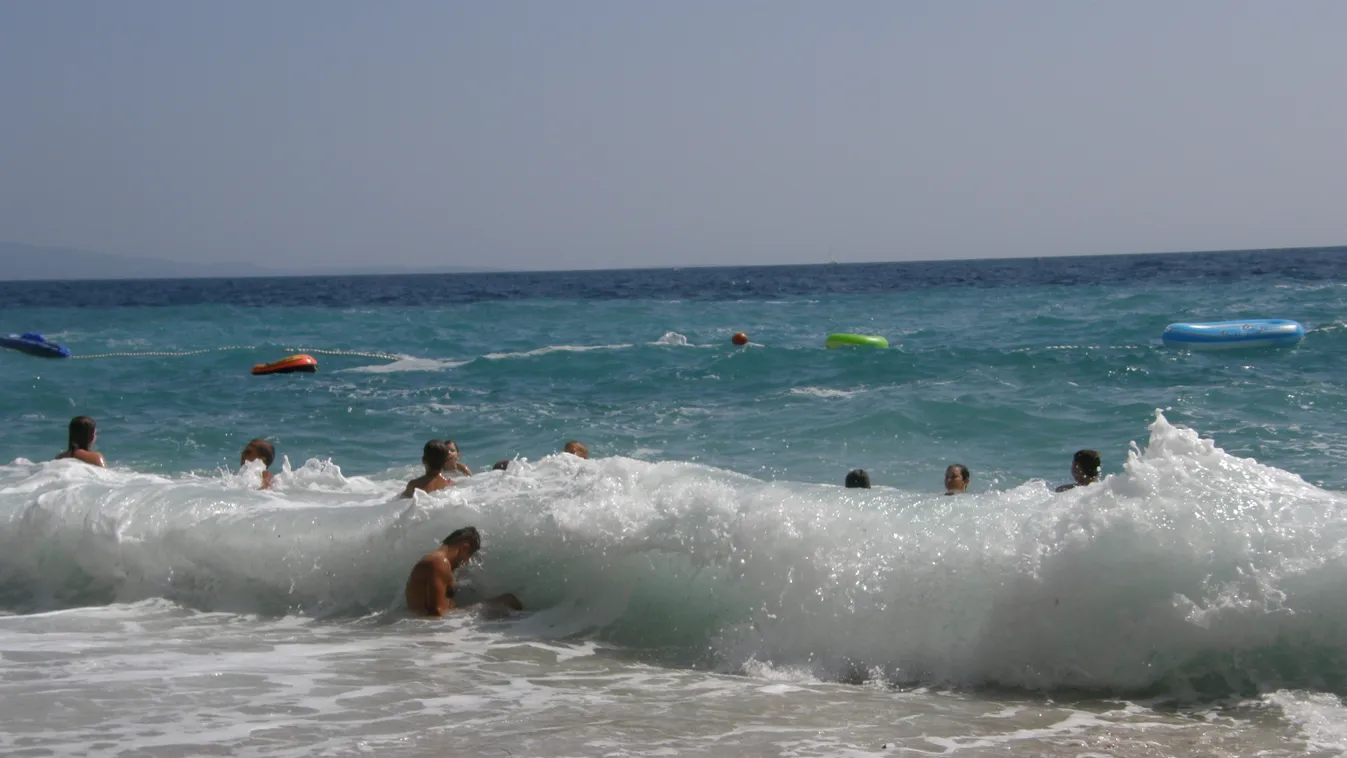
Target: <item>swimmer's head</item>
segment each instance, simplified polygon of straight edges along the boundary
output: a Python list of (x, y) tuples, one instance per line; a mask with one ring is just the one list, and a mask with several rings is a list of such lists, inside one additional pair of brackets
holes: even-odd
[(80, 450), (91, 450), (96, 438), (96, 424), (93, 418), (86, 416), (79, 416), (71, 419), (68, 429), (68, 447), (69, 451)]
[(450, 439), (444, 441), (452, 456), (456, 457), (456, 458), (460, 456), (460, 452), (455, 440)]
[(947, 492), (965, 492), (970, 479), (970, 473), (966, 466), (956, 463), (947, 467), (944, 477), (944, 481)]
[(1102, 462), (1099, 454), (1096, 450), (1085, 449), (1077, 452), (1073, 457), (1072, 474), (1077, 484), (1084, 485), (1097, 481), (1100, 474)]
[(565, 443), (563, 448), (563, 452), (569, 453), (581, 458), (589, 459), (589, 451), (585, 444), (575, 440), (572, 440)]
[(441, 471), (447, 466), (450, 456), (450, 451), (445, 442), (438, 440), (431, 440), (424, 445), (422, 461), (428, 471), (435, 472)]
[(492, 465), (492, 470), (506, 471), (510, 463), (510, 459), (503, 459), (499, 461)]
[(848, 488), (870, 488), (871, 486), (869, 477), (867, 471), (860, 469), (849, 471), (845, 479), (845, 486)]
[(275, 450), (273, 444), (263, 439), (259, 438), (250, 441), (242, 451), (240, 465), (256, 460), (262, 460), (268, 469), (274, 464)]
[(460, 563), (469, 559), (480, 550), (481, 543), (479, 531), (474, 526), (468, 526), (456, 530), (447, 536), (441, 543), (441, 547), (465, 547), (465, 551), (460, 552)]

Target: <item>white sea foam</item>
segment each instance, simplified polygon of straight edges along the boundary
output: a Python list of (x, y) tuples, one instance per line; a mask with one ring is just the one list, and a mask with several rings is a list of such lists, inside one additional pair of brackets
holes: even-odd
[(843, 390), (808, 386), (806, 387), (796, 387), (791, 389), (788, 393), (793, 395), (808, 396), (823, 398), (842, 398), (851, 397), (867, 391), (862, 389), (852, 390)]
[(1347, 755), (1347, 708), (1340, 697), (1331, 693), (1281, 690), (1264, 696), (1263, 702), (1279, 709), (1302, 733), (1310, 749), (1326, 751), (1339, 756)]
[(279, 472), (275, 492), (257, 492), (229, 476), (170, 478), (56, 462), (0, 466), (0, 604), (11, 611), (165, 598), (196, 609), (347, 617), (396, 609), (407, 565), (452, 529), (472, 522), (486, 535), (481, 559), (463, 578), (472, 592), (516, 591), (535, 613), (517, 622), (514, 633), (541, 641), (590, 636), (690, 663), (710, 653), (719, 666), (735, 672), (755, 662), (824, 678), (1124, 691), (1262, 687), (1296, 687), (1314, 660), (1347, 654), (1338, 631), (1347, 621), (1340, 599), (1347, 590), (1347, 500), (1286, 472), (1233, 456), (1157, 414), (1147, 446), (1134, 449), (1122, 472), (1090, 487), (1054, 495), (1038, 481), (1005, 490), (947, 499), (883, 488), (860, 493), (832, 486), (762, 481), (709, 466), (615, 458), (588, 461), (565, 455), (514, 463), (506, 473), (462, 479), (458, 488), (408, 501), (397, 499), (408, 471), (353, 479), (319, 460)]
[(407, 372), (431, 372), (442, 371), (465, 365), (470, 361), (456, 361), (406, 357), (393, 362), (343, 369), (333, 373), (369, 373), (373, 374)]
[(613, 350), (631, 348), (632, 344), (610, 344), (608, 345), (560, 345), (548, 346), (527, 351), (519, 352), (491, 353), (482, 357), (489, 360), (497, 360), (515, 358), (535, 357), (557, 352), (584, 352), (600, 350)]
[(656, 345), (679, 346), (690, 346), (687, 337), (679, 333), (670, 331), (666, 333), (657, 340), (651, 343)]

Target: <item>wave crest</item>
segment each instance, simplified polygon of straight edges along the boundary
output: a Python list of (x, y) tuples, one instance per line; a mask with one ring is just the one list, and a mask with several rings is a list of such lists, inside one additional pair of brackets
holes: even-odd
[(760, 480), (703, 465), (618, 458), (586, 461), (562, 454), (469, 478), (445, 493), (397, 501), (403, 471), (372, 478), (347, 478), (335, 466), (314, 461), (282, 474), (277, 492), (262, 494), (227, 477), (172, 479), (58, 463), (0, 466), (0, 607), (20, 611), (161, 597), (195, 608), (276, 614), (350, 615), (397, 609), (407, 567), (454, 527), (475, 523), (486, 537), (480, 561), (463, 573), (465, 586), (480, 592), (515, 591), (534, 612), (516, 622), (519, 633), (547, 637), (590, 636), (683, 662), (740, 670), (751, 662), (808, 671), (823, 678), (881, 677), (891, 682), (1176, 693), (1259, 692), (1281, 687), (1347, 690), (1347, 626), (1344, 497), (1315, 488), (1292, 474), (1230, 455), (1193, 431), (1173, 426), (1157, 411), (1145, 448), (1135, 445), (1121, 473), (1089, 487), (1055, 495), (1038, 480), (1004, 491), (957, 497)]

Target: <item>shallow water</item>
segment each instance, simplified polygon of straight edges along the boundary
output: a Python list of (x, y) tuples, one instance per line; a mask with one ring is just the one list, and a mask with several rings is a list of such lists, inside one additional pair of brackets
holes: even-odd
[[(0, 751), (7, 755), (678, 755), (1337, 755), (1347, 751), (1347, 629), (1343, 451), (1344, 257), (1339, 251), (1073, 260), (446, 277), (427, 291), (398, 278), (215, 282), (1, 285), (0, 330), (42, 330), (84, 358), (59, 362), (3, 353), (0, 357), (0, 571)], [(447, 532), (469, 522), (484, 532), (483, 553), (462, 575), (468, 594), (516, 591), (531, 610), (509, 621), (404, 619), (398, 607), (407, 568)], [(1169, 321), (1259, 316), (1297, 318), (1310, 332), (1298, 349), (1199, 354), (1164, 349), (1157, 337)], [(454, 437), (479, 475), (414, 502), (395, 499), (429, 437)], [(45, 460), (63, 447), (65, 420), (80, 412), (97, 417), (110, 471)], [(281, 455), (275, 492), (256, 492), (257, 469), (233, 472), (239, 449), (255, 435), (273, 438)], [(1100, 449), (1107, 478), (1093, 487), (1053, 495), (1078, 447)], [(316, 352), (319, 374), (252, 378), (246, 369), (298, 347)], [(890, 351), (824, 351), (828, 331), (883, 333)], [(974, 472), (970, 496), (942, 497), (941, 472), (957, 460)], [(879, 486), (866, 492), (837, 486), (857, 466)], [(555, 453), (571, 437), (590, 444), (590, 462)], [(267, 304), (283, 284), (296, 305)], [(754, 344), (734, 349), (728, 336), (743, 329)], [(506, 473), (484, 471), (498, 458), (516, 458)]]

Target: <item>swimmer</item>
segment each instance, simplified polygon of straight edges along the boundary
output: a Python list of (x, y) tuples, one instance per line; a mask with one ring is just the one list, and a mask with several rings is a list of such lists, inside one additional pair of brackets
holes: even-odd
[(68, 449), (57, 456), (56, 459), (75, 459), (91, 465), (106, 467), (105, 459), (101, 454), (93, 451), (93, 446), (97, 438), (96, 423), (90, 416), (79, 416), (74, 418), (69, 422), (68, 433)]
[(946, 468), (944, 478), (944, 482), (946, 490), (946, 495), (966, 494), (967, 487), (970, 479), (970, 472), (963, 464), (953, 464)]
[(447, 467), (451, 472), (467, 476), (472, 476), (472, 472), (469, 467), (461, 462), (459, 448), (454, 440), (446, 440), (445, 443), (448, 447), (451, 455), (450, 461)]
[(1094, 450), (1085, 449), (1079, 451), (1074, 455), (1071, 469), (1074, 482), (1057, 487), (1054, 491), (1060, 493), (1079, 486), (1087, 486), (1098, 481), (1101, 469), (1101, 458), (1099, 453)]
[(849, 471), (845, 478), (845, 488), (871, 488), (870, 480), (867, 471), (860, 469)]
[(589, 459), (589, 450), (585, 444), (575, 440), (572, 440), (565, 443), (563, 448), (563, 452), (571, 454), (584, 459)]
[(492, 466), (492, 470), (506, 471), (512, 459), (503, 459), (498, 461)]
[[(412, 569), (405, 587), (405, 597), (409, 611), (418, 615), (443, 616), (449, 611), (460, 607), (456, 601), (456, 584), (452, 573), (468, 562), (480, 549), (480, 536), (475, 527), (469, 526), (453, 531), (436, 550), (423, 556)], [(511, 610), (523, 610), (520, 602), (513, 594), (503, 594), (479, 604), (491, 615), (502, 615)]]
[(265, 467), (262, 472), (262, 484), (260, 489), (269, 489), (273, 481), (273, 475), (269, 470), (274, 461), (275, 455), (274, 445), (260, 437), (249, 442), (242, 451), (240, 461), (240, 468), (253, 461), (260, 460), (264, 463)]
[(412, 498), (416, 489), (429, 493), (454, 485), (453, 481), (445, 477), (443, 473), (450, 461), (450, 452), (448, 446), (441, 440), (431, 440), (424, 445), (422, 462), (426, 472), (424, 476), (411, 480), (402, 494), (403, 498)]

